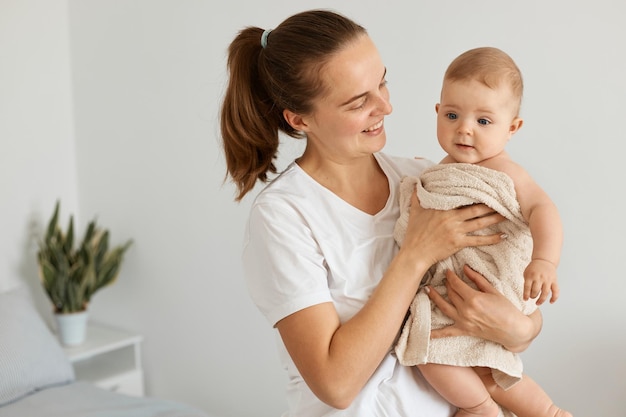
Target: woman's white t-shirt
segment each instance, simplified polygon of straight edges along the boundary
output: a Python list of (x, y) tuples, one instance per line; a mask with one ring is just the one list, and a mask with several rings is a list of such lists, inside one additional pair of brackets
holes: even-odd
[[(390, 195), (385, 207), (376, 216), (365, 213), (350, 205), (314, 180), (294, 162), (259, 194), (252, 206), (245, 237), (243, 258), (248, 288), (254, 302), (272, 325), (288, 315), (310, 306), (332, 301), (343, 323), (361, 309), (380, 280), (398, 249), (393, 237), (394, 224), (399, 216), (398, 187), (402, 176), (416, 176), (432, 163), (426, 160), (392, 157), (379, 152), (375, 157), (389, 180)], [(280, 341), (280, 357), (288, 373), (287, 397), (289, 410), (283, 417), (357, 416), (362, 417), (449, 417), (455, 411), (425, 382), (417, 368), (401, 366), (391, 351), (350, 406), (344, 410), (335, 409), (320, 401), (308, 387)]]

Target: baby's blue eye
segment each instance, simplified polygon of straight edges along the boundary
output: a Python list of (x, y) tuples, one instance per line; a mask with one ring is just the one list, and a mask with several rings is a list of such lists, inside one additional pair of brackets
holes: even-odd
[(446, 117), (451, 120), (455, 120), (457, 119), (457, 115), (454, 113), (448, 113), (447, 112)]
[(478, 123), (482, 125), (489, 125), (491, 122), (489, 120), (482, 118), (478, 120)]

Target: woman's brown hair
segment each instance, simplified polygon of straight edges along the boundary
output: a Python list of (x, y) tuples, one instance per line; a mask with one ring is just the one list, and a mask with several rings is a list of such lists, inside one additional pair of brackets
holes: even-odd
[[(237, 201), (241, 200), (255, 185), (257, 181), (268, 182), (268, 173), (276, 174), (274, 162), (278, 149), (280, 131), (294, 138), (304, 138), (303, 134), (289, 125), (283, 117), (283, 111), (287, 109), (295, 113), (306, 114), (312, 112), (314, 100), (324, 93), (326, 86), (320, 81), (319, 72), (332, 55), (336, 53), (349, 42), (366, 33), (365, 29), (351, 20), (334, 12), (323, 10), (310, 10), (291, 16), (270, 32), (265, 34), (263, 29), (256, 27), (248, 27), (240, 31), (229, 47), (227, 64), (229, 79), (221, 111), (221, 132), (228, 173), (238, 188)], [(263, 35), (266, 41), (265, 46), (260, 42)]]

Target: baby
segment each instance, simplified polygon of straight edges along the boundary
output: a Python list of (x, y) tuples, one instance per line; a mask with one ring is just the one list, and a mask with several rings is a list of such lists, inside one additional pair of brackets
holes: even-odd
[[(510, 238), (497, 245), (464, 249), (452, 257), (435, 265), (422, 283), (446, 296), (445, 279), (446, 270), (451, 269), (461, 277), (464, 263), (476, 269), (527, 315), (545, 301), (555, 302), (559, 294), (556, 272), (562, 244), (562, 227), (558, 211), (549, 197), (521, 166), (513, 161), (504, 149), (507, 142), (521, 128), (523, 121), (519, 116), (523, 87), (522, 76), (515, 62), (501, 50), (487, 47), (469, 50), (455, 59), (445, 73), (440, 100), (436, 106), (438, 142), (447, 154), (440, 164), (426, 170), (419, 179), (404, 178), (401, 188), (401, 205), (403, 212), (396, 226), (396, 239), (401, 245), (411, 194), (417, 188), (420, 205), (433, 204), (427, 208), (450, 209), (469, 204), (483, 203), (488, 205), (508, 219), (497, 227)], [(429, 340), (422, 332), (452, 324), (421, 291), (417, 295), (396, 348), (400, 362), (409, 365), (417, 365), (430, 384), (448, 401), (458, 407), (457, 417), (470, 416), (498, 416), (500, 404), (520, 417), (571, 417), (570, 413), (558, 408), (540, 386), (522, 372), (519, 357), (494, 343), (465, 336)], [(512, 268), (518, 262), (522, 268)]]

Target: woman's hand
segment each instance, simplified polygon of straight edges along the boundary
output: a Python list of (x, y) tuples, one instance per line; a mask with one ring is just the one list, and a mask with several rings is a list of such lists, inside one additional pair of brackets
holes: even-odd
[(425, 209), (421, 207), (415, 191), (411, 199), (409, 220), (404, 240), (401, 247), (401, 252), (405, 252), (415, 259), (417, 255), (421, 261), (425, 262), (429, 266), (452, 255), (462, 248), (473, 246), (491, 245), (500, 242), (503, 238), (501, 234), (481, 235), (473, 235), (472, 233), (503, 221), (504, 217), (482, 203), (453, 210), (441, 210)]
[(500, 293), (480, 274), (465, 265), (464, 270), (466, 276), (476, 284), (478, 290), (474, 289), (464, 282), (453, 271), (448, 271), (446, 284), (450, 302), (447, 302), (434, 288), (427, 291), (432, 301), (440, 308), (442, 312), (453, 320), (454, 324), (444, 328), (432, 331), (431, 338), (465, 335), (480, 337), (501, 344), (511, 352), (520, 352), (525, 350), (539, 333), (542, 325), (541, 313), (537, 310), (529, 316), (525, 315)]

